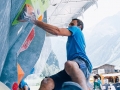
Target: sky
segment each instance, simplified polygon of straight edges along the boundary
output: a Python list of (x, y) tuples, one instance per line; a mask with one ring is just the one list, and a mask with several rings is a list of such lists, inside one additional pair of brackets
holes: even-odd
[(97, 3), (98, 3), (98, 7), (95, 5), (94, 5), (89, 8), (84, 12), (83, 17), (78, 17), (84, 22), (85, 28), (90, 28), (94, 26), (98, 23), (104, 18), (110, 16), (111, 16), (118, 13), (120, 10), (120, 0), (98, 0)]

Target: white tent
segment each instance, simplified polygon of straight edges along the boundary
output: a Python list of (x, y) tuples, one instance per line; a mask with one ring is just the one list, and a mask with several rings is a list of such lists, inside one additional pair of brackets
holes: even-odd
[(69, 23), (72, 19), (72, 18), (76, 18), (82, 15), (83, 15), (83, 14), (91, 5), (96, 4), (97, 6), (97, 0), (50, 0), (50, 5), (47, 10), (47, 22), (53, 25), (55, 25), (59, 27), (67, 27)]

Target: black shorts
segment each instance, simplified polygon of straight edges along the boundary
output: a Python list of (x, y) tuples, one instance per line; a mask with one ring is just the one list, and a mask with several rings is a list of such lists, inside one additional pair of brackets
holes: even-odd
[[(65, 70), (63, 70), (54, 75), (50, 76), (50, 78), (52, 78), (55, 84), (55, 86), (54, 90), (61, 90), (62, 86), (63, 83), (67, 81), (72, 81), (71, 77), (67, 74)], [(88, 80), (90, 76), (90, 72), (89, 72), (85, 62), (81, 59), (77, 58), (74, 60), (72, 60), (78, 63), (76, 64), (78, 64), (80, 68), (83, 72), (85, 76), (87, 81), (88, 81)]]

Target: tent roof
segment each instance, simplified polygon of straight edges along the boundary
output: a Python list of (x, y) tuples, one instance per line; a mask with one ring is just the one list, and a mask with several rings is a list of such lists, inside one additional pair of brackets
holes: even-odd
[(69, 23), (72, 19), (72, 18), (76, 18), (83, 15), (84, 11), (88, 9), (91, 5), (96, 4), (97, 6), (97, 0), (50, 0), (50, 5), (47, 10), (47, 22), (50, 24), (60, 27), (67, 27)]

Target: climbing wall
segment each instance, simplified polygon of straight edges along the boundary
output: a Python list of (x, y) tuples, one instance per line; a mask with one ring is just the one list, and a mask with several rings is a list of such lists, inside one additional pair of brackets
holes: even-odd
[[(12, 90), (17, 90), (18, 85), (21, 79), (23, 79), (28, 75), (29, 75), (31, 71), (38, 59), (41, 53), (41, 49), (42, 49), (45, 38), (45, 31), (44, 31), (40, 28), (30, 23), (26, 22), (19, 22), (18, 24), (14, 25), (12, 25), (12, 22), (18, 13), (21, 7), (25, 2), (25, 0), (2, 0), (0, 4), (0, 10), (1, 8), (0, 15), (1, 17), (0, 22), (1, 26), (0, 27), (0, 37), (1, 35), (0, 42), (1, 43), (0, 46), (0, 82), (1, 82), (0, 87), (2, 87), (1, 85), (4, 84), (9, 88)], [(45, 18), (46, 18), (46, 12), (42, 15), (44, 16), (43, 21), (46, 22), (47, 22)]]

